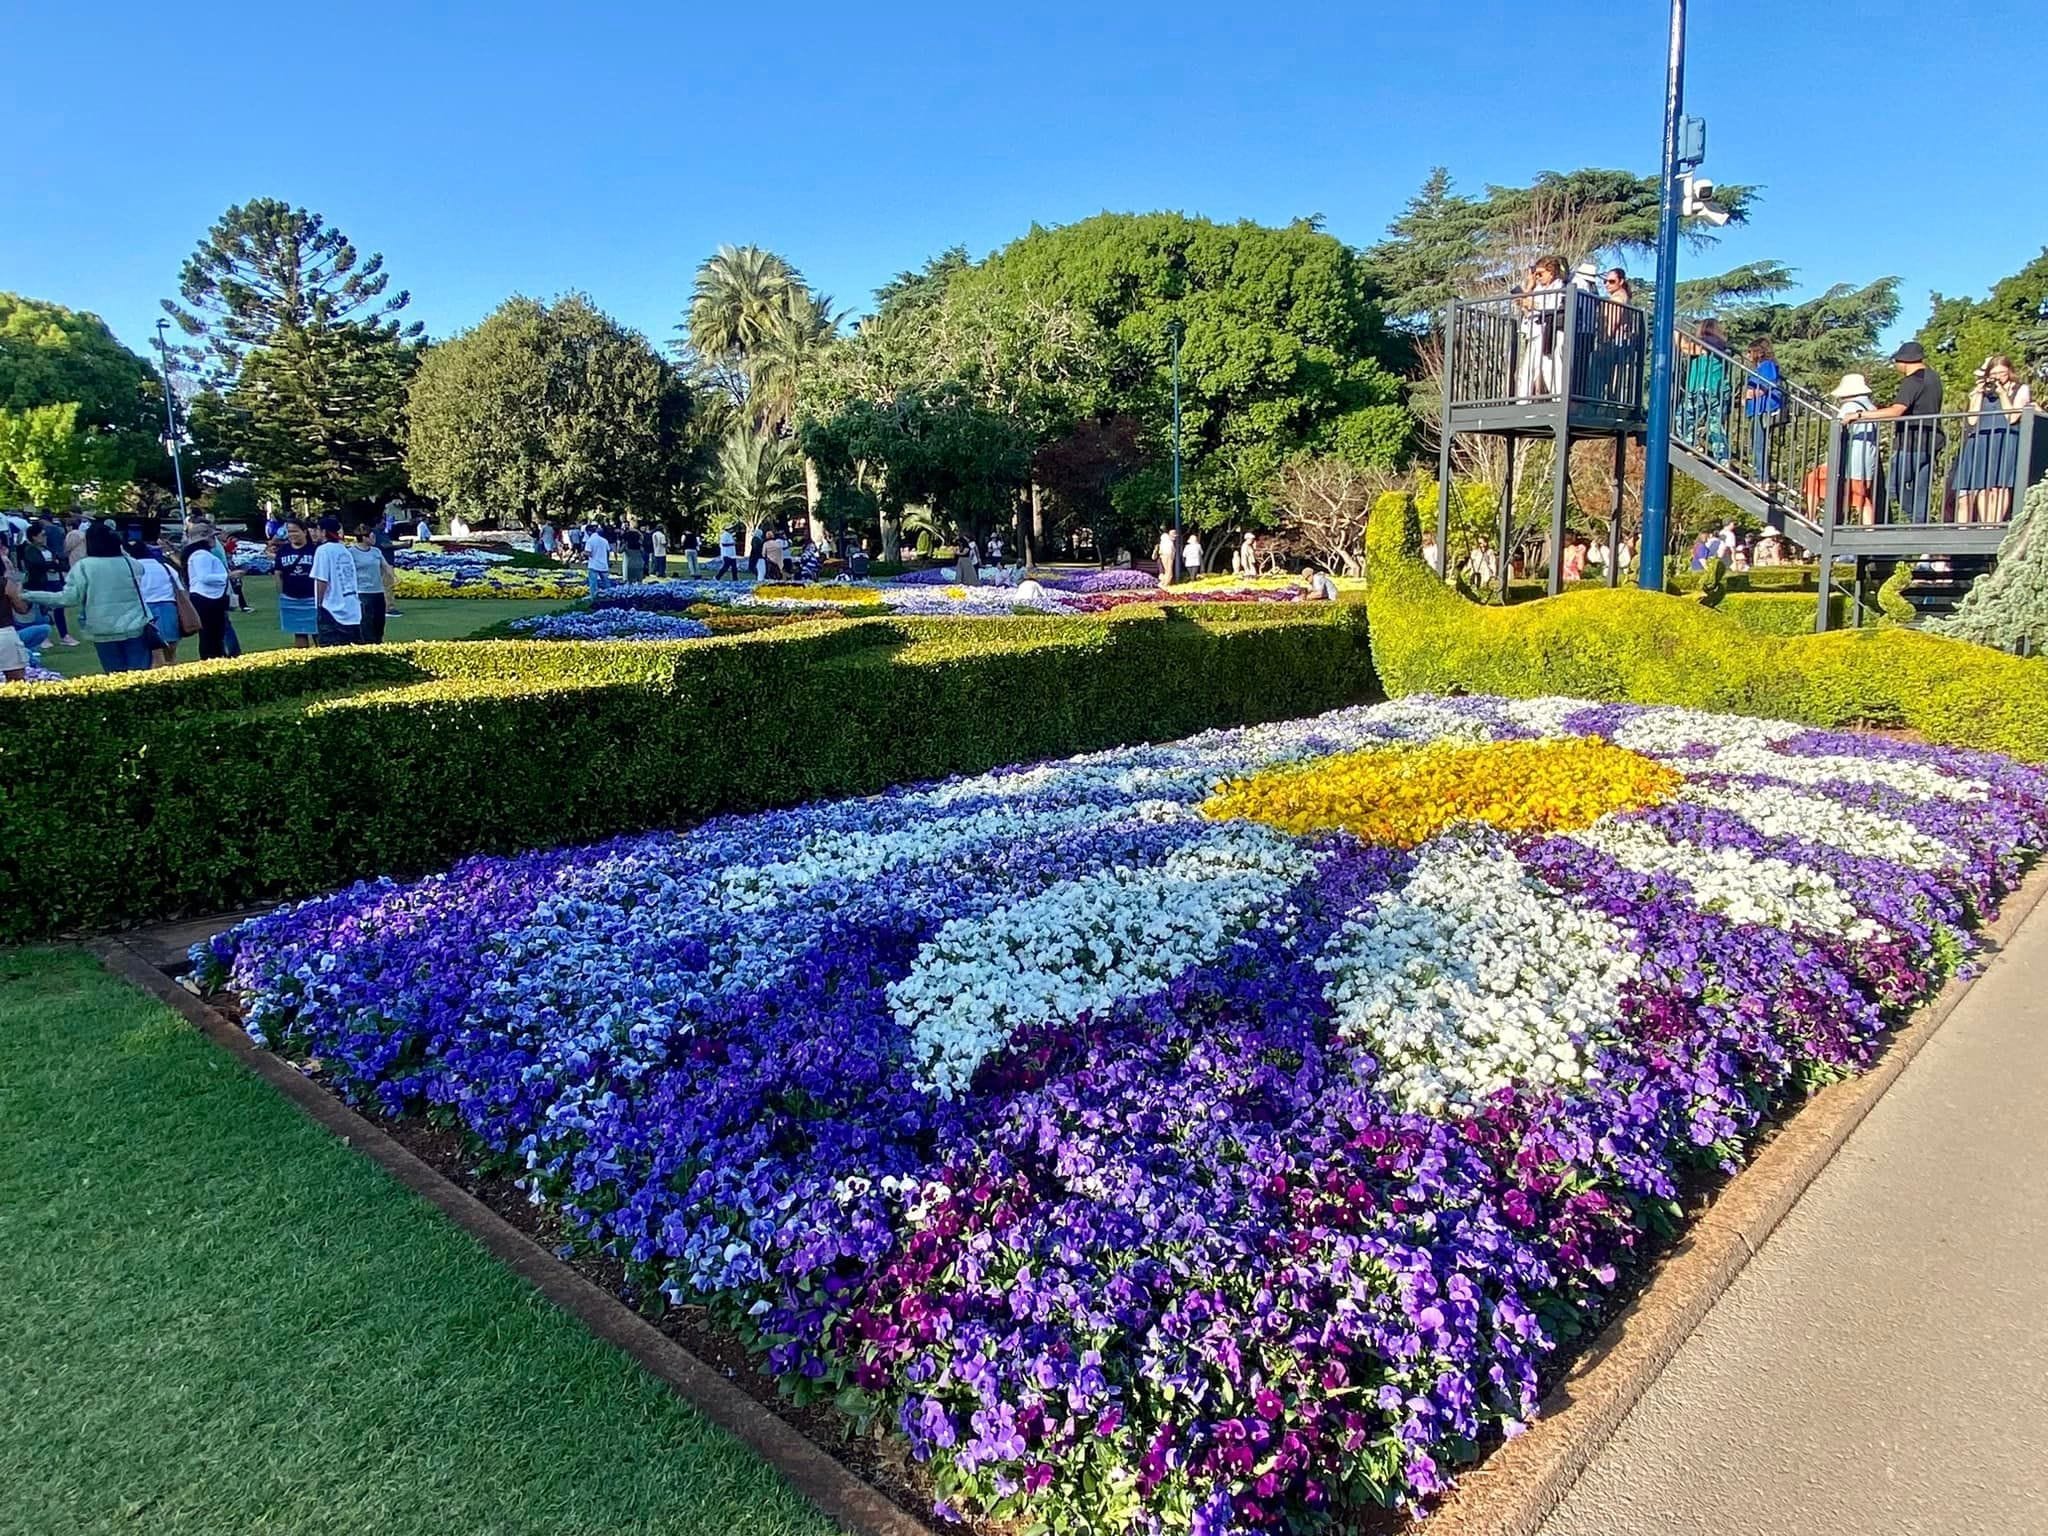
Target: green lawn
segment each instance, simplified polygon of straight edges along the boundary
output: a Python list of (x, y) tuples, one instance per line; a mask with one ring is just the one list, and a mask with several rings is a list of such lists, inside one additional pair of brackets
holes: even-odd
[(752, 1455), (628, 1361), (549, 1306), (434, 1211), (315, 1126), (158, 1003), (112, 978), (76, 950), (0, 952), (0, 1490), (0, 1532), (425, 1536), (822, 1533), (832, 1528)]
[[(399, 615), (388, 623), (386, 642), (464, 638), (501, 621), (564, 608), (567, 602), (505, 599), (458, 599), (398, 600)], [(245, 577), (245, 592), (256, 612), (230, 615), (245, 652), (281, 649), (289, 642), (278, 626), (275, 578), (270, 576)], [(54, 643), (54, 638), (42, 651), (43, 665), (68, 677), (94, 675), (100, 671), (96, 655), (89, 642), (70, 649)], [(186, 661), (197, 660), (197, 637), (187, 637), (180, 646), (180, 659)]]

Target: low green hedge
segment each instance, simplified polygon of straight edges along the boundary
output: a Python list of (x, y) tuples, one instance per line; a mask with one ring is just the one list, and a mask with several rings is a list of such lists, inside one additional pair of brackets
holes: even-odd
[[(1857, 724), (1915, 729), (1934, 742), (1996, 749), (2033, 762), (2048, 759), (2048, 663), (1899, 627), (1839, 630), (1817, 636), (1809, 630), (1777, 637), (1693, 599), (1632, 589), (1573, 591), (1545, 601), (1503, 608), (1471, 604), (1441, 583), (1420, 559), (1420, 533), (1413, 504), (1405, 501), (1376, 510), (1368, 528), (1368, 607), (1374, 665), (1387, 694), (1462, 692), (1531, 696), (1557, 694), (1713, 709), (1834, 726)], [(1756, 618), (1766, 594), (1728, 594), (1723, 604), (1742, 599)]]
[[(1716, 611), (1755, 633), (1784, 637), (1814, 633), (1817, 608), (1816, 592), (1746, 591), (1731, 588), (1716, 606)], [(1838, 592), (1830, 595), (1829, 628), (1844, 628), (1849, 618), (1848, 598)]]
[(817, 620), (743, 636), (667, 644), (439, 643), (281, 655), (0, 692), (0, 939), (150, 922), (319, 891), (365, 876), (422, 872), (469, 853), (547, 846), (1002, 764), (1189, 733), (1209, 726), (1299, 716), (1369, 696), (1374, 686), (1362, 607), (1345, 603), (1251, 610), (1163, 606), (1088, 618)]

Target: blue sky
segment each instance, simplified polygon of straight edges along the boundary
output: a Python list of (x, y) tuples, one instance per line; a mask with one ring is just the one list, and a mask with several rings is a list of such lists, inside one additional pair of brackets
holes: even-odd
[[(1039, 223), (1154, 207), (1275, 222), (1318, 212), (1347, 241), (1369, 244), (1437, 162), (1469, 190), (1584, 164), (1653, 169), (1659, 141), (1666, 11), (1660, 0), (1550, 5), (1210, 4), (747, 6), (478, 4), (170, 7), (110, 0), (89, 9), (6, 0), (10, 52), (45, 64), (9, 72), (7, 177), (0, 178), (0, 286), (101, 313), (132, 346), (143, 343), (183, 258), (222, 207), (266, 194), (318, 209), (386, 263), (433, 335), (471, 325), (507, 294), (586, 290), (607, 310), (665, 342), (699, 260), (723, 241), (778, 249), (844, 306), (863, 307), (876, 283), (957, 241), (978, 255)], [(1957, 6), (1694, 0), (1688, 107), (1711, 121), (1708, 175), (1765, 186), (1756, 223), (1690, 263), (1695, 274), (1766, 256), (1792, 263), (1806, 287), (1900, 275), (1909, 327), (1922, 319), (1929, 290), (1978, 293), (2048, 243), (2048, 202), (2037, 175), (2048, 86), (2031, 61), (2039, 12), (2000, 0)]]

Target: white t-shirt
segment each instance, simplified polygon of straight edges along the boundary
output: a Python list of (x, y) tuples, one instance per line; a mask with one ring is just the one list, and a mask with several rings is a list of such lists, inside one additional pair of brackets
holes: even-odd
[(417, 542), (424, 543), (431, 540), (431, 529), (429, 523), (423, 519), (417, 523), (415, 530), (415, 538)]
[(361, 607), (354, 559), (346, 545), (327, 541), (315, 553), (312, 572), (315, 582), (327, 584), (320, 604), (339, 625), (355, 625), (361, 623)]
[(187, 571), (190, 591), (193, 595), (213, 599), (224, 597), (228, 584), (228, 570), (221, 557), (210, 548), (200, 548), (191, 552), (187, 559)]
[(719, 544), (720, 555), (724, 559), (735, 559), (737, 554), (737, 542), (736, 537), (732, 530), (728, 528), (720, 535)]
[(585, 542), (588, 569), (601, 574), (608, 573), (610, 564), (610, 545), (601, 533), (594, 530), (587, 535)]
[(1191, 535), (1187, 541), (1183, 557), (1184, 564), (1192, 571), (1200, 573), (1203, 557), (1202, 546), (1199, 538)]
[(135, 562), (137, 580), (142, 600), (147, 604), (175, 602), (175, 585), (171, 572), (160, 560), (146, 558)]
[(664, 531), (658, 528), (650, 534), (651, 554), (656, 557), (665, 557), (668, 550), (668, 540)]

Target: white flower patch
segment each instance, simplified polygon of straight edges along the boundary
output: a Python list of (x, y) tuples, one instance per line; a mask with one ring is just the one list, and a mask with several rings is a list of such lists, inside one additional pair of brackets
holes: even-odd
[(1501, 700), (1501, 713), (1516, 724), (1547, 738), (1571, 737), (1583, 734), (1566, 729), (1565, 720), (1595, 707), (1586, 700), (1567, 697), (1550, 696), (1541, 698)]
[(811, 837), (789, 857), (765, 865), (735, 864), (719, 872), (718, 905), (736, 913), (777, 906), (820, 886), (861, 883), (907, 866), (934, 862), (974, 847), (1054, 839), (1109, 820), (1178, 820), (1193, 814), (1186, 806), (1157, 800), (1109, 810), (1087, 803), (1059, 808), (1036, 806), (998, 806), (951, 817), (905, 815), (901, 825), (887, 830), (833, 831)]
[(896, 1017), (909, 1031), (922, 1085), (948, 1097), (965, 1089), (981, 1062), (1004, 1047), (1017, 1029), (1037, 1024), (1068, 1021), (1160, 987), (1182, 972), (1215, 958), (1314, 868), (1314, 856), (1288, 838), (1259, 827), (1233, 824), (1145, 869), (1115, 868), (1072, 881), (980, 917), (950, 921), (925, 945), (905, 977), (890, 986), (887, 997)]
[(1991, 786), (1980, 780), (1946, 773), (1923, 763), (1839, 755), (1788, 755), (1773, 750), (1773, 746), (1805, 733), (1809, 728), (1789, 722), (1760, 720), (1675, 709), (1661, 709), (1622, 724), (1614, 733), (1615, 744), (1653, 756), (1669, 757), (1702, 743), (1717, 748), (1712, 755), (1687, 758), (1680, 762), (1687, 775), (1711, 773), (1768, 777), (1799, 784), (1849, 783), (1887, 785), (1914, 796), (1979, 801), (1991, 796)]
[(1715, 786), (1692, 782), (1681, 788), (1679, 799), (1735, 814), (1766, 837), (1790, 837), (1919, 869), (1948, 869), (1964, 861), (1961, 852), (1898, 819), (1826, 799), (1800, 794), (1776, 783)]
[(1341, 1033), (1372, 1051), (1380, 1065), (1379, 1081), (1405, 1107), (1435, 1114), (1463, 1112), (1510, 1083), (1571, 1084), (1585, 1080), (1587, 1045), (1612, 1033), (1620, 1017), (1622, 987), (1638, 970), (1625, 930), (1544, 887), (1502, 845), (1454, 836), (1427, 846), (1401, 890), (1383, 894), (1346, 923), (1316, 965), (1331, 978), (1325, 992)]
[(1572, 836), (1637, 873), (1673, 875), (1690, 882), (1696, 906), (1734, 921), (1838, 936), (1860, 941), (1882, 931), (1874, 921), (1859, 917), (1853, 904), (1828, 874), (1774, 857), (1760, 857), (1741, 849), (1708, 849), (1674, 841), (1650, 825), (1610, 818)]

